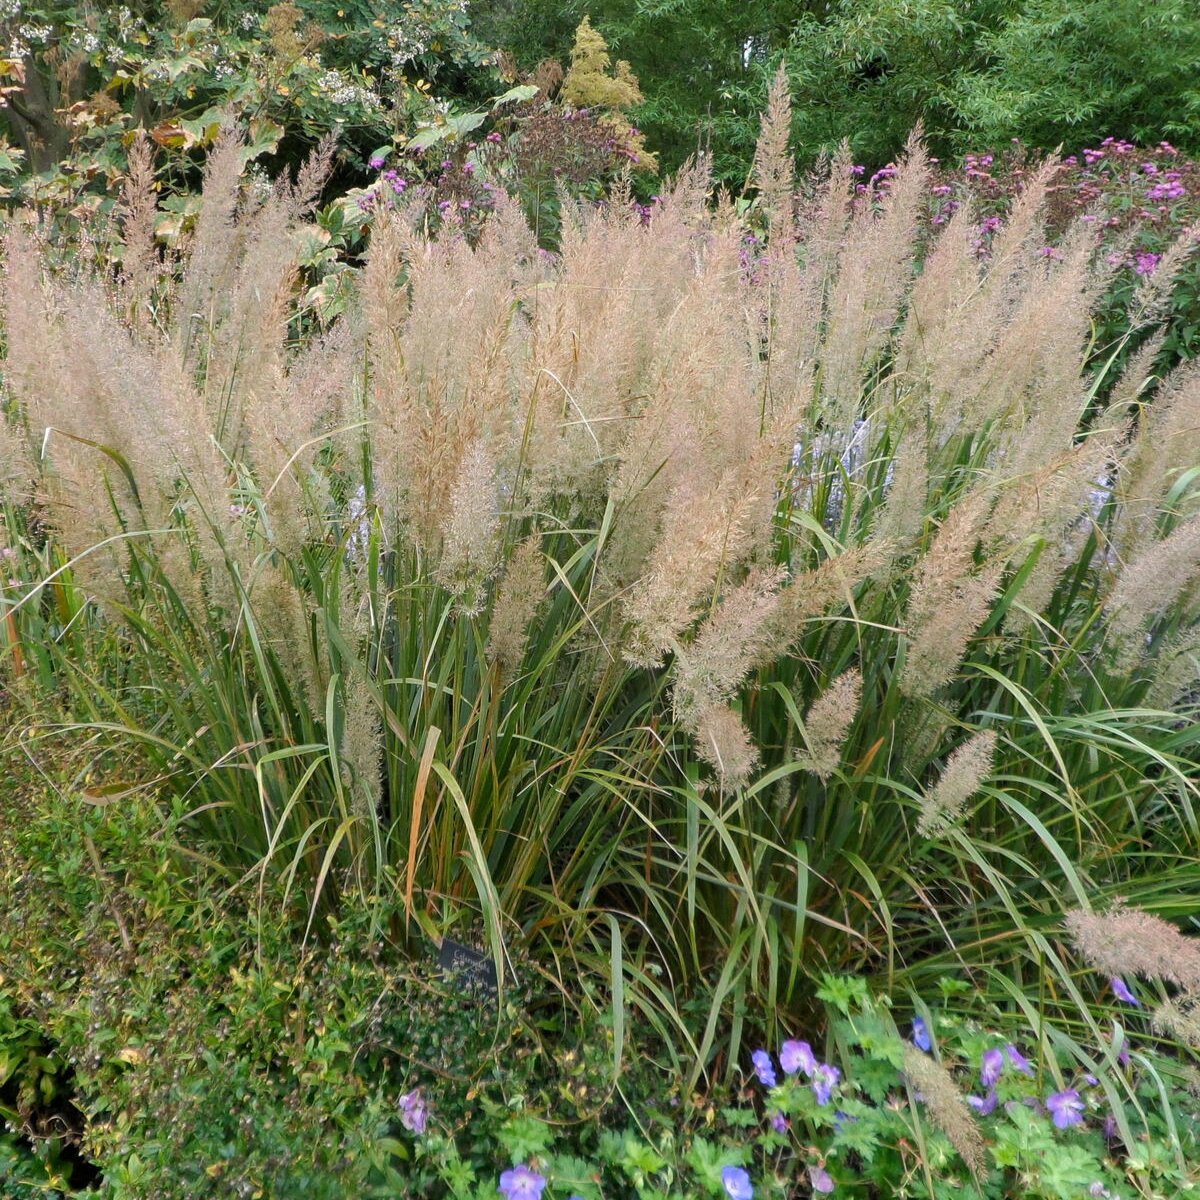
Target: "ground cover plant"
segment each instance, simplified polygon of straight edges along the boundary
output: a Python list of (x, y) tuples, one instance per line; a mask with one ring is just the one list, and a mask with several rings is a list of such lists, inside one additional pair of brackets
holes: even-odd
[(1180, 1195), (1194, 1184), (1196, 1098), (1185, 1065), (1156, 1049), (1127, 989), (1125, 1015), (1089, 1072), (1047, 1045), (1005, 1042), (983, 1002), (967, 1017), (949, 1014), (942, 1003), (969, 985), (948, 975), (919, 1018), (899, 1029), (886, 997), (873, 996), (861, 978), (825, 978), (818, 993), (829, 1017), (827, 1036), (754, 1050), (732, 1086), (688, 1095), (645, 1030), (631, 1025), (627, 1060), (614, 1066), (612, 1023), (548, 981), (532, 960), (517, 957), (518, 981), (497, 1010), (418, 957), (403, 964), (372, 934), (368, 909), (345, 905), (318, 948), (301, 949), (278, 907), (264, 908), (254, 880), (234, 889), (178, 871), (177, 814), (143, 799), (114, 810), (78, 787), (87, 747), (64, 755), (34, 730), (2, 747), (10, 815), (0, 836), (0, 876), (7, 901), (0, 942), (6, 972), (0, 1018), (1, 1095), (13, 1133), (0, 1141), (0, 1176), (6, 1196), (188, 1197), (262, 1196), (633, 1197), (947, 1194), (977, 1181), (985, 1196)]
[[(889, 1027), (860, 1043), (883, 995), (937, 1029), (966, 1031), (945, 1049), (955, 1096), (975, 1054), (1015, 1045), (1038, 1062), (1034, 1091), (1010, 1073), (984, 1120), (995, 1148), (1088, 1121), (1088, 1171), (1108, 1150), (1082, 1080), (1094, 1075), (1126, 1151), (1164, 1136), (1171, 1152), (1129, 1166), (1147, 1196), (1185, 1159), (1173, 1091), (1122, 1071), (1111, 1019), (1133, 1000), (1151, 1010), (1169, 1062), (1195, 1042), (1193, 946), (1168, 920), (1194, 930), (1199, 540), (1195, 438), (1200, 381), (1189, 366), (1155, 379), (1156, 340), (1094, 368), (1093, 312), (1114, 272), (1082, 220), (1046, 240), (1047, 166), (1032, 175), (983, 249), (968, 199), (917, 259), (931, 166), (915, 138), (885, 188), (859, 194), (848, 151), (809, 189), (792, 179), (787, 94), (777, 86), (759, 144), (753, 205), (715, 194), (702, 160), (645, 206), (623, 185), (600, 203), (564, 201), (557, 250), (541, 248), (519, 202), (498, 191), (485, 221), (396, 198), (372, 216), (368, 257), (341, 317), (321, 327), (298, 317), (300, 238), (328, 167), (328, 150), (269, 191), (244, 183), (241, 136), (226, 128), (208, 162), (202, 207), (187, 245), (163, 256), (148, 145), (136, 147), (118, 227), (120, 273), (94, 270), (15, 221), (6, 241), (3, 672), (15, 723), (38, 723), (38, 742), (87, 752), (76, 789), (111, 820), (162, 817), (172, 847), (163, 877), (250, 901), (314, 954), (348, 912), (362, 941), (417, 960), (445, 934), (486, 947), (505, 997), (514, 959), (528, 960), (609, 1030), (615, 1072), (648, 1036), (685, 1096), (734, 1081), (754, 1050), (824, 1026), (852, 1091), (887, 1109), (899, 1086), (920, 1092), (947, 1140), (909, 1160), (930, 1194), (986, 1160), (971, 1110), (936, 1096), (947, 1080)], [(840, 1128), (818, 1154), (754, 1164), (759, 1187), (787, 1189), (796, 1164), (858, 1179), (865, 1148)], [(1192, 243), (1185, 235), (1137, 283), (1123, 337), (1152, 332)], [(791, 1085), (768, 1098), (774, 1114), (830, 1132), (818, 1091)], [(746, 1160), (691, 1165), (736, 1200)], [(646, 1195), (675, 1186), (644, 1160), (630, 1179)], [(1051, 1106), (1037, 1132), (1012, 1115), (1029, 1099)], [(839, 1007), (827, 976), (869, 980)], [(550, 1146), (511, 1143), (513, 1172)]]

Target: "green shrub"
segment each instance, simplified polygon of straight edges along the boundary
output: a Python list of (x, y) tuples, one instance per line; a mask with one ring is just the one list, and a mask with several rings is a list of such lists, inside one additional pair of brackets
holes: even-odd
[(67, 0), (11, 0), (0, 15), (5, 51), (0, 68), (6, 86), (0, 126), (6, 136), (0, 164), (7, 176), (5, 194), (85, 221), (111, 205), (121, 188), (129, 143), (135, 130), (146, 129), (168, 160), (161, 176), (168, 193), (185, 193), (198, 174), (197, 157), (215, 142), (224, 119), (246, 124), (245, 161), (268, 155), (276, 171), (296, 166), (328, 132), (337, 134), (342, 154), (341, 170), (352, 178), (362, 172), (374, 146), (445, 121), (451, 104), (470, 106), (491, 92), (495, 54), (472, 37), (465, 7), (449, 0), (419, 0), (384, 18), (368, 0), (301, 0), (273, 4), (174, 0), (164, 4), (133, 0), (126, 4), (71, 3)]

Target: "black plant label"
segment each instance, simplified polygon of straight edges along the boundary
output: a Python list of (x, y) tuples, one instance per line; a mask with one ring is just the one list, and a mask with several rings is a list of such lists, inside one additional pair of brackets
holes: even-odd
[(469, 946), (444, 938), (439, 952), (439, 964), (450, 980), (466, 993), (482, 998), (494, 998), (498, 992), (498, 984), (494, 961), (491, 957)]

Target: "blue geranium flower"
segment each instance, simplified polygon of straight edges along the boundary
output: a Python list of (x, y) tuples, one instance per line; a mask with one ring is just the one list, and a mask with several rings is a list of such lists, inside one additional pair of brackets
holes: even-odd
[(813, 1073), (812, 1088), (819, 1104), (823, 1106), (830, 1102), (834, 1087), (839, 1083), (841, 1076), (840, 1070), (835, 1066), (827, 1064), (818, 1064)]
[(726, 1193), (730, 1200), (753, 1200), (754, 1192), (753, 1186), (748, 1172), (741, 1167), (727, 1166), (722, 1171), (722, 1182)]
[(1140, 1002), (1132, 992), (1121, 977), (1115, 976), (1110, 979), (1110, 985), (1114, 994), (1118, 1000), (1134, 1006), (1141, 1007)]
[(1003, 1071), (1004, 1063), (1004, 1055), (1001, 1050), (993, 1048), (985, 1051), (982, 1056), (981, 1063), (981, 1081), (984, 1089), (992, 1089), (998, 1081)]
[(546, 1179), (525, 1164), (520, 1164), (500, 1174), (499, 1190), (506, 1200), (539, 1200), (546, 1185)]
[(753, 1052), (752, 1061), (757, 1078), (762, 1085), (769, 1088), (777, 1085), (777, 1078), (770, 1053), (764, 1049), (760, 1049)]
[(789, 1040), (784, 1042), (780, 1050), (780, 1062), (785, 1074), (792, 1075), (801, 1071), (810, 1078), (817, 1067), (817, 1061), (809, 1043), (803, 1041)]
[(1035, 1072), (1031, 1062), (1011, 1043), (1005, 1047), (1005, 1053), (1010, 1063), (1015, 1069), (1028, 1076), (1033, 1076)]
[(913, 1018), (912, 1027), (912, 1042), (925, 1053), (930, 1053), (932, 1049), (932, 1038), (928, 1026), (922, 1017), (918, 1016)]
[(1065, 1129), (1082, 1123), (1086, 1105), (1077, 1089), (1067, 1089), (1047, 1097), (1046, 1105), (1051, 1114), (1055, 1126), (1060, 1129)]

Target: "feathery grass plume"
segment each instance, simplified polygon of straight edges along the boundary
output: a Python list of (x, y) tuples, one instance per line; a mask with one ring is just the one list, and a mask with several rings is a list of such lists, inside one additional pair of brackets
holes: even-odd
[(1155, 1032), (1172, 1037), (1194, 1049), (1200, 1050), (1200, 999), (1181, 1000), (1177, 999), (1170, 999), (1157, 1006), (1151, 1013), (1151, 1024)]
[[(270, 539), (289, 557), (296, 558), (304, 544), (321, 534), (325, 514), (330, 511), (327, 476), (318, 467), (336, 428), (353, 423), (349, 404), (354, 392), (356, 365), (359, 350), (346, 325), (336, 325), (330, 330), (313, 336), (286, 363), (280, 358), (269, 391), (253, 398), (244, 415), (247, 446), (262, 493), (262, 506), (267, 516)], [(340, 435), (341, 444), (361, 445), (362, 429), (353, 429)]]
[(1059, 537), (1047, 536), (1029, 550), (1038, 554), (1038, 559), (1026, 577), (1016, 602), (1006, 612), (1001, 627), (1006, 635), (1018, 636), (1036, 625), (1039, 617), (1049, 606), (1064, 575), (1078, 559), (1082, 538), (1068, 534)]
[(726, 790), (734, 790), (748, 781), (759, 760), (759, 753), (742, 718), (727, 705), (714, 703), (696, 715), (694, 731), (695, 746), (698, 756), (716, 771), (722, 788)]
[(828, 163), (828, 174), (823, 177), (819, 167), (810, 178), (809, 185), (816, 193), (809, 218), (804, 223), (805, 254), (804, 259), (804, 272), (806, 283), (824, 307), (834, 281), (853, 209), (854, 191), (853, 157), (848, 141), (843, 140)]
[(293, 221), (286, 202), (277, 191), (261, 201), (246, 200), (236, 228), (241, 244), (239, 255), (229, 265), (228, 276), (221, 289), (219, 311), (213, 311), (202, 384), (217, 437), (230, 454), (247, 455), (258, 439), (254, 425), (262, 409), (276, 406), (284, 365), (287, 326), (299, 256), (299, 243), (292, 233)]
[(685, 481), (670, 495), (657, 546), (652, 550), (646, 569), (629, 593), (624, 608), (629, 627), (623, 652), (629, 662), (641, 665), (661, 663), (665, 654), (692, 622), (701, 603), (710, 596), (722, 572), (732, 570), (755, 550), (762, 536), (763, 475), (748, 469), (704, 487), (700, 478)]
[(486, 602), (485, 584), (495, 571), (498, 548), (499, 516), (495, 463), (485, 442), (481, 439), (468, 446), (458, 467), (457, 478), (450, 492), (448, 508), (441, 530), (441, 552), (434, 571), (437, 581), (456, 598), (456, 609), (464, 616), (478, 615)]
[(767, 622), (777, 603), (777, 593), (784, 577), (781, 570), (756, 568), (751, 570), (746, 580), (726, 593), (721, 602), (700, 626), (694, 638), (676, 650), (673, 678), (673, 701), (676, 717), (685, 728), (692, 728), (698, 715), (713, 705), (729, 702), (769, 643), (771, 636)]
[(1127, 360), (1112, 389), (1107, 403), (1097, 416), (1092, 427), (1094, 432), (1124, 436), (1132, 411), (1140, 403), (1151, 385), (1160, 381), (1154, 369), (1166, 338), (1166, 329), (1160, 329), (1152, 333)]
[(325, 707), (325, 688), (313, 657), (308, 601), (299, 583), (293, 579), (287, 567), (273, 563), (265, 563), (259, 567), (249, 589), (249, 598), (257, 624), (278, 661), (287, 685), (306, 702), (310, 713), (323, 714)]
[(821, 358), (822, 391), (828, 411), (826, 421), (836, 429), (845, 426), (856, 413), (863, 380), (887, 342), (912, 275), (919, 215), (925, 199), (929, 168), (918, 130), (907, 140), (904, 155), (878, 210), (861, 203), (853, 215), (829, 303), (828, 323)]
[(917, 830), (922, 837), (936, 837), (959, 820), (967, 804), (978, 792), (993, 768), (997, 737), (994, 731), (986, 730), (975, 734), (951, 753), (936, 784), (924, 794)]
[(336, 133), (329, 132), (322, 137), (300, 167), (293, 182), (281, 181), (277, 188), (283, 198), (292, 217), (297, 219), (311, 212), (316, 205), (333, 171), (337, 141)]
[(918, 627), (937, 619), (945, 599), (962, 580), (973, 572), (976, 566), (976, 554), (993, 501), (991, 496), (981, 488), (976, 488), (955, 504), (942, 521), (928, 550), (915, 565), (905, 621), (910, 627)]
[(1118, 445), (1111, 439), (1096, 434), (1074, 444), (1069, 443), (1051, 458), (1046, 446), (1026, 452), (1026, 443), (1035, 440), (1046, 431), (1030, 421), (1013, 451), (1012, 474), (1002, 481), (999, 497), (983, 531), (983, 544), (988, 556), (1004, 556), (1011, 565), (1019, 556), (1018, 551), (1033, 539), (1044, 539), (1058, 547), (1072, 530), (1077, 530), (1087, 517), (1089, 526), (1095, 515), (1095, 497), (1106, 474), (1115, 468)]
[[(1013, 471), (1025, 472), (1069, 445), (1086, 404), (1085, 367), (1089, 344), (1091, 309), (1107, 282), (1107, 273), (1093, 264), (1094, 246), (1090, 234), (1077, 225), (1064, 237), (1059, 249), (1061, 260), (1038, 255), (1038, 266), (998, 335), (993, 354), (975, 379), (983, 392), (1004, 402), (991, 402), (985, 407), (989, 417), (1016, 417), (1010, 441), (1018, 444), (1021, 456), (1014, 458)], [(1026, 421), (1037, 431), (1026, 435), (1022, 427)]]
[(792, 240), (794, 175), (793, 160), (788, 147), (791, 131), (791, 100), (786, 68), (781, 64), (773, 79), (768, 94), (767, 105), (761, 117), (761, 128), (751, 169), (753, 182), (759, 193), (768, 215), (769, 238), (773, 241), (778, 237), (790, 244)]
[(917, 1092), (937, 1127), (944, 1133), (976, 1178), (984, 1173), (986, 1166), (986, 1149), (983, 1136), (965, 1099), (950, 1073), (944, 1066), (907, 1041), (904, 1045), (904, 1072), (912, 1088)]
[[(656, 335), (655, 353), (618, 450), (620, 463), (608, 493), (618, 515), (607, 567), (611, 576), (627, 583), (645, 570), (659, 570), (672, 553), (669, 542), (678, 536), (689, 542), (722, 536), (714, 525), (727, 525), (739, 548), (728, 546), (730, 563), (769, 536), (776, 478), (786, 461), (771, 433), (764, 434), (760, 385), (763, 368), (757, 349), (747, 343), (737, 281), (738, 237), (727, 232), (713, 232), (696, 258), (673, 310)], [(704, 508), (692, 514), (693, 496), (699, 496)], [(687, 345), (691, 353), (681, 357), (678, 347)]]
[(1162, 255), (1155, 270), (1140, 277), (1130, 309), (1132, 327), (1137, 328), (1139, 324), (1155, 323), (1169, 313), (1173, 286), (1181, 269), (1200, 244), (1200, 220), (1183, 229)]
[(351, 790), (353, 814), (361, 821), (372, 824), (379, 816), (382, 795), (381, 764), (383, 745), (382, 718), (375, 700), (358, 670), (353, 670), (343, 682), (344, 705), (342, 738), (339, 753), (344, 776), (343, 783)]
[(930, 696), (954, 678), (972, 638), (990, 613), (998, 592), (1003, 569), (1001, 564), (991, 564), (978, 572), (958, 580), (942, 594), (941, 608), (937, 615), (910, 630), (908, 647), (899, 682), (901, 692), (911, 699)]
[[(954, 307), (933, 328), (922, 332), (922, 360), (942, 441), (955, 432), (972, 432), (982, 428), (1000, 405), (1007, 407), (1007, 397), (991, 395), (988, 388), (996, 346), (1023, 295), (1043, 263), (1036, 252), (1042, 243), (1041, 214), (1049, 181), (1058, 168), (1053, 160), (1042, 165), (1017, 196), (1007, 221), (994, 239), (991, 253), (975, 286), (957, 292), (958, 279), (968, 279), (968, 269), (961, 256), (974, 257), (965, 222), (957, 227), (951, 221), (951, 242), (944, 259), (935, 260), (933, 267), (952, 276), (944, 286)], [(927, 285), (932, 291), (937, 280), (931, 279)]]
[(239, 130), (231, 124), (225, 124), (206, 160), (200, 210), (186, 255), (186, 265), (173, 306), (173, 337), (185, 361), (195, 366), (199, 340), (218, 324), (222, 297), (242, 241), (234, 228), (242, 171), (242, 151), (244, 140)]
[(1111, 533), (1112, 541), (1125, 558), (1133, 556), (1150, 540), (1164, 499), (1177, 473), (1195, 466), (1197, 433), (1200, 428), (1200, 364), (1192, 362), (1180, 365), (1163, 380), (1151, 402), (1139, 410), (1136, 435), (1125, 455), (1116, 490), (1120, 505)]
[(1176, 636), (1160, 648), (1153, 662), (1153, 672), (1144, 702), (1148, 707), (1167, 710), (1200, 686), (1200, 627)]
[(1184, 936), (1175, 926), (1149, 913), (1121, 906), (1102, 913), (1074, 910), (1066, 915), (1066, 928), (1082, 957), (1096, 970), (1107, 975), (1136, 974), (1145, 978), (1166, 980), (1192, 993), (1200, 991), (1200, 939)]
[(204, 388), (211, 412), (215, 414), (215, 432), (227, 450), (234, 452), (244, 444), (256, 465), (264, 491), (280, 471), (295, 446), (270, 435), (281, 425), (281, 412), (295, 396), (282, 395), (288, 327), (296, 274), (299, 270), (300, 246), (294, 235), (295, 221), (311, 207), (329, 175), (335, 141), (326, 136), (307, 159), (294, 182), (281, 180), (263, 200), (245, 199), (235, 230), (242, 242), (238, 259), (230, 266), (228, 284), (223, 290), (221, 311), (212, 313), (211, 350), (205, 365)]
[(664, 197), (649, 226), (630, 220), (629, 214), (611, 208), (567, 215), (558, 260), (544, 271), (544, 284), (534, 289), (527, 307), (531, 313), (530, 352), (523, 364), (528, 377), (520, 386), (530, 408), (524, 463), (531, 503), (540, 504), (543, 498), (575, 494), (593, 500), (602, 492), (642, 400), (661, 333), (678, 301), (678, 282), (694, 272), (692, 220), (708, 223), (706, 211), (694, 218), (684, 182), (677, 182)]
[[(43, 276), (43, 260), (30, 229), (19, 221), (9, 227), (4, 243), (4, 287), (0, 297), (3, 313), (6, 347), (4, 370), (6, 389), (22, 405), (41, 400), (51, 404), (55, 398), (41, 396), (47, 373), (59, 373), (65, 365), (63, 347), (52, 317), (53, 303), (48, 283)], [(39, 413), (30, 413), (31, 433), (40, 437), (45, 425)]]
[(885, 502), (876, 520), (876, 536), (902, 546), (919, 534), (923, 528), (928, 512), (929, 466), (926, 437), (923, 428), (909, 428), (902, 439), (895, 457), (891, 481)]
[(144, 130), (139, 130), (128, 154), (128, 170), (122, 189), (121, 209), (123, 242), (122, 271), (129, 297), (129, 309), (132, 319), (136, 322), (146, 319), (146, 309), (159, 278), (160, 266), (155, 234), (157, 212), (153, 152), (149, 139)]
[[(174, 525), (183, 489), (191, 493), (203, 513), (192, 521), (200, 549), (212, 571), (223, 574), (225, 567), (219, 532), (228, 520), (227, 469), (177, 349), (149, 328), (134, 330), (118, 316), (116, 298), (94, 278), (54, 276), (39, 280), (41, 260), (30, 243), (18, 233), (9, 241), (10, 301), (22, 297), (22, 313), (9, 321), (7, 376), (22, 400), (32, 429), (57, 431), (43, 439), (48, 451), (43, 471), (51, 522), (62, 531), (65, 544), (74, 556), (120, 531), (161, 530)], [(91, 590), (114, 597), (111, 586), (122, 587), (118, 558), (106, 550), (88, 555), (81, 568)], [(173, 565), (172, 580), (182, 596), (194, 591), (194, 583), (183, 576), (190, 569), (178, 553), (162, 557), (160, 566)], [(124, 466), (119, 469), (110, 453), (84, 447), (80, 436), (109, 448)], [(125, 466), (138, 484), (135, 496), (125, 476)]]
[(398, 400), (403, 396), (403, 356), (401, 348), (402, 326), (409, 307), (408, 290), (401, 285), (406, 239), (401, 213), (387, 212), (378, 215), (373, 225), (357, 292), (366, 343), (368, 386), (364, 401), (364, 414), (370, 430), (373, 492), (389, 524), (402, 511), (404, 449), (416, 440), (410, 436), (409, 425), (415, 414)]
[(814, 773), (824, 782), (830, 779), (840, 764), (843, 745), (858, 715), (861, 701), (863, 679), (859, 669), (852, 668), (839, 675), (812, 704), (804, 718), (802, 730), (808, 753), (799, 757), (806, 767)]
[[(953, 332), (962, 308), (969, 303), (979, 285), (981, 267), (974, 243), (977, 236), (975, 210), (969, 198), (964, 200), (939, 235), (932, 240), (911, 291), (897, 351), (897, 374), (912, 385), (924, 389), (935, 388), (938, 373), (943, 382), (962, 377), (974, 367), (979, 348), (959, 345)], [(961, 418), (961, 406), (955, 409), (955, 394), (953, 390), (931, 396), (933, 413), (939, 424), (949, 425)], [(938, 359), (948, 353), (963, 356), (951, 364)]]
[[(384, 498), (385, 513), (399, 509), (416, 544), (436, 558), (441, 542), (443, 520), (458, 480), (459, 466), (474, 443), (481, 441), (504, 476), (513, 475), (524, 422), (518, 424), (510, 359), (521, 354), (528, 338), (518, 304), (524, 290), (521, 280), (528, 269), (497, 254), (497, 241), (485, 238), (475, 247), (448, 225), (434, 241), (396, 221), (389, 236), (399, 238), (411, 301), (399, 329), (376, 339), (375, 351), (391, 359), (374, 383), (368, 411), (385, 464), (383, 479), (391, 495)], [(526, 230), (530, 257), (534, 257), (533, 235)], [(380, 306), (371, 304), (367, 311), (380, 313)]]
[(1048, 606), (1064, 573), (1077, 562), (1089, 536), (1097, 529), (1098, 507), (1107, 492), (1103, 481), (1115, 471), (1119, 447), (1112, 435), (1098, 433), (1077, 444), (1059, 458), (1003, 491), (988, 523), (987, 540), (990, 554), (1006, 556), (1009, 566), (1020, 567), (1023, 558), (1022, 549), (1038, 548), (1039, 557), (1021, 588), (1018, 602), (1010, 607), (1002, 624), (1006, 633), (1015, 633), (1025, 628)]
[(7, 501), (15, 505), (22, 505), (31, 497), (35, 473), (32, 455), (25, 432), (18, 424), (16, 419), (10, 419), (9, 406), (0, 393), (0, 503)]
[(772, 636), (771, 653), (785, 656), (807, 632), (809, 623), (836, 607), (852, 605), (854, 591), (892, 561), (893, 547), (882, 539), (873, 539), (845, 549), (815, 567), (799, 573), (780, 591), (777, 605), (768, 622)]
[(541, 549), (541, 535), (533, 534), (520, 543), (511, 556), (499, 585), (489, 624), (488, 658), (506, 674), (515, 671), (524, 658), (531, 626), (546, 595), (545, 564)]
[(1115, 646), (1117, 667), (1129, 667), (1141, 650), (1141, 642), (1149, 628), (1200, 576), (1200, 514), (1179, 525), (1169, 536), (1149, 545), (1122, 569), (1105, 605), (1109, 633)]

